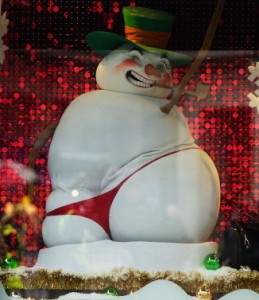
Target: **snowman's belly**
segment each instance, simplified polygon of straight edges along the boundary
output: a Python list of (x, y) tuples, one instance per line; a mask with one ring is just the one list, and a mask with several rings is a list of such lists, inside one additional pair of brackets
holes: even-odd
[(211, 160), (205, 153), (200, 150), (187, 150), (160, 159), (141, 170), (129, 179), (123, 186), (115, 198), (110, 211), (110, 230), (115, 241), (130, 241), (137, 240), (159, 242), (203, 242), (208, 238), (217, 220), (219, 205), (219, 184), (217, 172)]
[(174, 147), (180, 144), (192, 144), (193, 140), (189, 132), (189, 130), (184, 118), (178, 110), (174, 110), (171, 114), (166, 115), (160, 111), (160, 100), (134, 95), (130, 95), (105, 91), (99, 91), (86, 94), (73, 101), (64, 114), (56, 131), (51, 146), (49, 156), (49, 167), (53, 185), (54, 188), (77, 188), (85, 190), (92, 189), (97, 192), (101, 192), (105, 179), (132, 160), (144, 153), (151, 153), (155, 151), (160, 151), (164, 147)]

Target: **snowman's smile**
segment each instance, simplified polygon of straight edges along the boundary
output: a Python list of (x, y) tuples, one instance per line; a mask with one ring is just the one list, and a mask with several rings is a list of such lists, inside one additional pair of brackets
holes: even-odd
[(126, 77), (127, 79), (132, 85), (143, 88), (148, 88), (152, 87), (155, 83), (156, 82), (155, 80), (151, 80), (147, 78), (144, 77), (138, 73), (132, 70), (130, 70), (126, 73)]

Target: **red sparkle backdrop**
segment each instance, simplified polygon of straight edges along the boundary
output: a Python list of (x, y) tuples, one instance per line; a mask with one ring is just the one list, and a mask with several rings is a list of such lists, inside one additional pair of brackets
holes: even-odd
[[(2, 12), (6, 11), (10, 23), (3, 43), (9, 47), (4, 63), (0, 67), (0, 122), (1, 126), (0, 141), (0, 194), (1, 216), (12, 209), (12, 205), (21, 203), (27, 193), (27, 185), (30, 175), (26, 169), (29, 153), (39, 134), (52, 122), (59, 119), (64, 110), (71, 101), (80, 94), (97, 89), (95, 78), (95, 71), (99, 58), (86, 46), (85, 35), (94, 30), (103, 30), (123, 34), (122, 5), (139, 5), (174, 12), (177, 16), (177, 21), (173, 29), (169, 48), (196, 53), (202, 43), (211, 16), (216, 5), (216, 0), (164, 1), (126, 1), (34, 0), (5, 0), (2, 5)], [(198, 82), (210, 83), (210, 92), (206, 99), (198, 100), (192, 95), (187, 96), (180, 102), (180, 106), (188, 120), (192, 132), (199, 145), (212, 156), (220, 173), (221, 185), (221, 210), (218, 222), (211, 238), (218, 239), (236, 211), (258, 212), (259, 196), (259, 139), (258, 132), (259, 122), (256, 110), (249, 107), (247, 95), (257, 89), (256, 83), (248, 80), (248, 66), (256, 64), (256, 1), (250, 0), (246, 1), (228, 0), (210, 51), (197, 73), (190, 81), (187, 88), (193, 90)], [(37, 257), (37, 251), (44, 246), (41, 237), (41, 223), (45, 213), (45, 202), (51, 188), (47, 170), (47, 157), (50, 139), (38, 154), (36, 162), (37, 185), (34, 196), (34, 203), (37, 208), (37, 222), (30, 217), (26, 211), (22, 211), (9, 220), (17, 231), (6, 236), (1, 240), (14, 255), (19, 244), (22, 255), (22, 262), (27, 265), (32, 265)], [(173, 70), (173, 82), (177, 85), (189, 67), (181, 67)]]

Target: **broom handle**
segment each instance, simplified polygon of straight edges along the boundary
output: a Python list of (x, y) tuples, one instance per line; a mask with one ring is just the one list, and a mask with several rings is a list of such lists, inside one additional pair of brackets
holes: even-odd
[(167, 114), (170, 112), (174, 105), (176, 105), (179, 101), (182, 95), (184, 89), (191, 77), (192, 77), (199, 67), (204, 58), (206, 57), (207, 53), (211, 46), (216, 29), (222, 14), (223, 9), (225, 2), (225, 0), (218, 0), (216, 9), (215, 10), (212, 17), (208, 28), (205, 37), (204, 41), (198, 53), (189, 70), (185, 75), (181, 81), (179, 85), (175, 91), (169, 103), (162, 107), (161, 106), (161, 111)]

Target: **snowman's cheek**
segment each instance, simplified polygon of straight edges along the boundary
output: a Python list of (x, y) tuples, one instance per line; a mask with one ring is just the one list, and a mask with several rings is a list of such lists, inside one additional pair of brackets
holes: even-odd
[(137, 67), (135, 66), (139, 66), (138, 65), (135, 60), (131, 59), (127, 59), (125, 60), (118, 65), (115, 69), (117, 72), (121, 72), (127, 69)]

